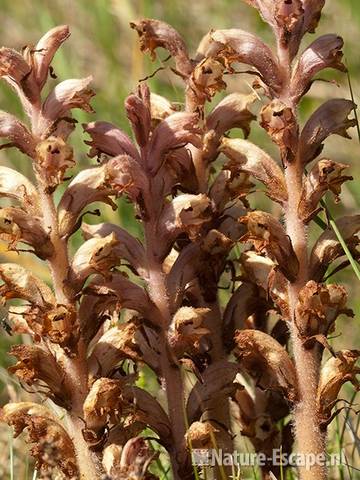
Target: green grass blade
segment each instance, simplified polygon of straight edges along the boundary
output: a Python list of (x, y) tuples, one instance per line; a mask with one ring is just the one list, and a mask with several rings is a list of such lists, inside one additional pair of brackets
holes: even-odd
[[(340, 417), (336, 416), (336, 435), (338, 446), (338, 451), (340, 456), (343, 448), (343, 439), (341, 438), (340, 431), (340, 425), (339, 418)], [(339, 465), (339, 474), (340, 480), (344, 480), (345, 479), (344, 474), (344, 468), (341, 462)]]
[[(190, 438), (188, 439), (189, 445), (189, 446), (192, 462), (193, 469), (195, 480), (200, 480), (199, 472), (198, 471), (197, 467), (194, 463), (193, 458), (193, 449), (192, 444)], [(189, 426), (189, 421), (187, 415), (186, 407), (185, 402), (182, 402), (183, 409), (184, 423), (185, 421), (186, 430), (188, 430), (190, 425)]]
[[(356, 106), (354, 98), (354, 94), (352, 86), (351, 76), (348, 68), (347, 75), (348, 83), (351, 99), (352, 101)], [(357, 132), (359, 141), (360, 143), (360, 129), (359, 120), (356, 107), (354, 107), (353, 112), (354, 110), (354, 114), (356, 121)]]
[(341, 234), (340, 230), (339, 230), (333, 217), (325, 202), (323, 201), (321, 202), (322, 206), (326, 209), (326, 211), (329, 221), (329, 223), (335, 234), (344, 252), (348, 259), (353, 270), (359, 281), (360, 281), (360, 270), (359, 265), (354, 258), (351, 253), (346, 243)]
[(11, 431), (9, 434), (9, 451), (10, 469), (10, 480), (14, 480), (14, 460), (13, 441), (13, 437)]
[[(321, 204), (324, 208), (328, 217), (330, 225), (337, 237), (340, 244), (343, 249), (345, 254), (347, 257), (353, 270), (359, 281), (360, 281), (360, 272), (359, 265), (353, 257), (346, 243), (341, 234), (331, 213), (324, 200), (321, 200)], [(354, 96), (350, 74), (348, 69), (347, 77), (348, 81), (349, 89), (352, 101), (355, 105)], [(358, 116), (356, 107), (353, 108), (354, 114), (356, 121), (357, 132), (359, 141), (360, 143), (360, 129)]]

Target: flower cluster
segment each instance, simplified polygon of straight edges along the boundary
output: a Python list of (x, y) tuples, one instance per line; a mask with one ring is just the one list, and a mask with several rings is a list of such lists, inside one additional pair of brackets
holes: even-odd
[[(76, 168), (76, 156), (68, 142), (75, 125), (74, 108), (91, 112), (91, 77), (61, 81), (44, 99), (42, 95), (56, 51), (69, 36), (68, 26), (56, 27), (21, 53), (4, 47), (0, 51), (0, 76), (14, 88), (29, 119), (28, 126), (9, 113), (0, 112), (0, 136), (8, 141), (0, 147), (16, 147), (32, 161), (35, 183), (9, 167), (0, 167), (0, 195), (15, 203), (0, 210), (0, 237), (15, 251), (21, 242), (48, 265), (52, 276), (51, 287), (18, 264), (0, 264), (1, 298), (7, 305), (10, 332), (27, 335), (32, 341), (13, 347), (10, 353), (18, 360), (10, 369), (38, 400), (3, 406), (0, 418), (15, 428), (15, 436), (26, 429), (39, 470), (73, 479), (155, 479), (149, 468), (156, 455), (143, 433), (148, 428), (169, 454), (175, 480), (194, 479), (190, 449), (219, 447), (233, 452), (233, 429), (250, 439), (257, 453), (281, 447), (290, 454), (296, 437), (301, 453), (323, 453), (325, 437), (342, 384), (349, 381), (358, 387), (356, 362), (360, 352), (352, 350), (334, 352), (327, 340), (340, 314), (353, 315), (346, 305), (347, 294), (342, 286), (324, 283), (329, 265), (345, 254), (333, 230), (326, 228), (308, 255), (306, 228), (322, 209), (320, 201), (329, 190), (338, 202), (342, 183), (352, 178), (343, 173), (348, 166), (320, 156), (325, 139), (334, 133), (348, 138), (348, 129), (356, 123), (349, 117), (355, 106), (350, 100), (332, 99), (318, 108), (301, 129), (296, 108), (314, 81), (315, 74), (328, 67), (346, 71), (341, 59), (342, 38), (332, 34), (321, 36), (298, 55), (303, 35), (315, 30), (325, 1), (299, 0), (247, 0), (273, 29), (277, 44), (277, 53), (257, 37), (240, 29), (212, 30), (202, 39), (194, 57), (190, 57), (184, 40), (169, 24), (145, 18), (130, 25), (139, 35), (141, 49), (155, 59), (157, 47), (167, 50), (175, 63), (171, 70), (184, 82), (184, 108), (151, 91), (144, 81), (124, 101), (132, 137), (106, 120), (83, 124), (90, 156), (98, 162), (68, 179), (69, 169)], [(144, 236), (140, 240), (117, 224), (84, 222), (95, 202), (116, 208), (119, 196), (130, 200)], [(208, 107), (215, 94), (227, 88), (225, 80), (239, 62), (248, 64), (255, 79), (251, 94), (229, 93), (215, 106)], [(252, 208), (247, 197), (259, 184), (283, 212), (285, 220)], [(251, 124), (256, 118), (279, 150), (279, 162), (248, 140)], [(340, 218), (337, 226), (356, 257), (360, 216)], [(166, 397), (166, 405), (139, 384), (140, 371), (145, 365), (153, 371)], [(318, 466), (300, 472), (301, 480), (325, 480), (326, 472)], [(84, 240), (72, 257), (68, 248), (72, 235), (80, 229)], [(230, 279), (226, 306), (220, 293), (221, 284)], [(264, 478), (277, 473), (276, 466), (264, 465)], [(230, 137), (229, 132), (240, 127), (244, 138)], [(321, 369), (321, 356), (326, 349), (331, 356)], [(55, 203), (54, 192), (62, 185), (60, 201)], [(42, 406), (38, 398), (48, 399), (48, 407)], [(294, 424), (285, 421), (291, 411)], [(241, 254), (233, 247), (244, 244)], [(258, 100), (263, 104), (256, 116)]]

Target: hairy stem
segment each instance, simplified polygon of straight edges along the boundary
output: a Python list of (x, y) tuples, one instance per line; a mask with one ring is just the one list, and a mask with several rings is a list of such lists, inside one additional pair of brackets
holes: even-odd
[[(306, 225), (298, 216), (298, 206), (302, 193), (304, 174), (304, 169), (301, 159), (297, 154), (295, 159), (286, 163), (285, 176), (288, 194), (288, 201), (285, 211), (285, 217), (286, 229), (299, 262), (299, 271), (296, 281), (288, 284), (289, 307), (292, 322), (290, 330), (295, 366), (297, 373), (299, 393), (299, 400), (294, 409), (293, 414), (297, 452), (307, 460), (310, 455), (319, 455), (325, 458), (325, 436), (320, 430), (317, 415), (317, 392), (319, 380), (321, 361), (321, 356), (317, 347), (306, 349), (303, 344), (299, 330), (302, 320), (301, 318), (295, 318), (296, 307), (300, 291), (309, 280)], [(284, 84), (281, 99), (286, 104), (291, 107), (296, 120), (297, 112), (290, 95), (291, 76), (292, 66), (288, 48), (278, 43), (277, 49), (280, 61), (283, 68)], [(327, 476), (326, 467), (319, 461), (318, 464), (311, 467), (307, 466), (299, 467), (300, 480), (325, 480)]]
[[(69, 357), (62, 348), (58, 348), (56, 352), (56, 357), (66, 372), (65, 381), (68, 391), (72, 392), (71, 405), (71, 410), (66, 417), (66, 424), (70, 437), (72, 438), (75, 449), (81, 480), (96, 480), (100, 478), (101, 474), (100, 461), (90, 449), (83, 437), (82, 431), (84, 426), (80, 419), (83, 414), (83, 404), (88, 392), (86, 353), (80, 338), (77, 355), (73, 358)], [(66, 305), (71, 303), (64, 289), (69, 267), (67, 244), (65, 240), (60, 238), (58, 232), (58, 226), (56, 210), (52, 196), (44, 191), (41, 179), (38, 179), (40, 197), (43, 216), (43, 225), (45, 230), (49, 233), (54, 249), (54, 254), (48, 261), (50, 267), (55, 295), (58, 303)]]
[[(211, 359), (213, 363), (227, 358), (227, 353), (224, 347), (223, 336), (222, 314), (218, 298), (214, 301), (205, 305), (211, 310), (207, 318), (207, 326), (211, 332), (212, 345), (211, 354)], [(209, 169), (202, 150), (198, 149), (191, 145), (189, 148), (194, 166), (198, 184), (198, 189), (197, 193), (203, 193), (208, 194), (209, 186)], [(209, 412), (208, 417), (216, 421), (225, 426), (230, 432), (231, 424), (229, 400), (225, 394), (223, 399), (216, 398), (215, 402), (210, 402), (209, 407)], [(200, 104), (198, 99), (192, 89), (188, 87), (186, 91), (185, 106), (186, 111), (191, 112), (203, 112), (199, 116), (199, 121), (201, 121), (201, 117), (204, 113), (205, 108), (204, 104)], [(233, 443), (230, 435), (227, 447), (229, 452), (233, 451)]]
[[(168, 342), (168, 330), (171, 320), (171, 314), (168, 294), (166, 289), (165, 274), (163, 270), (161, 262), (157, 259), (158, 241), (155, 231), (156, 223), (156, 214), (153, 212), (145, 226), (146, 249), (148, 262), (148, 274), (149, 278), (148, 283), (149, 293), (153, 302), (157, 307), (160, 313), (159, 323), (161, 324), (160, 354), (161, 356), (161, 371), (167, 398), (168, 412), (172, 431), (173, 447), (169, 453), (173, 471), (173, 476), (174, 480), (181, 480), (181, 471), (180, 457), (184, 458), (185, 441), (184, 436), (186, 432), (184, 413), (183, 382), (180, 368), (175, 358), (171, 358), (170, 349)], [(153, 200), (154, 204), (157, 202)]]
[[(325, 439), (319, 428), (316, 400), (319, 377), (321, 359), (317, 348), (305, 349), (298, 330), (300, 319), (295, 319), (295, 310), (298, 299), (299, 292), (308, 280), (308, 263), (306, 231), (305, 226), (298, 216), (297, 209), (302, 189), (303, 173), (299, 160), (293, 164), (288, 165), (285, 172), (287, 187), (289, 194), (288, 206), (286, 212), (286, 225), (287, 231), (300, 264), (298, 277), (295, 283), (289, 284), (288, 290), (289, 296), (289, 303), (292, 320), (291, 335), (295, 365), (297, 371), (300, 399), (294, 410), (294, 422), (298, 453), (302, 455), (325, 455)], [(326, 478), (326, 468), (320, 465), (315, 465), (310, 469), (300, 467), (300, 480), (322, 480)]]

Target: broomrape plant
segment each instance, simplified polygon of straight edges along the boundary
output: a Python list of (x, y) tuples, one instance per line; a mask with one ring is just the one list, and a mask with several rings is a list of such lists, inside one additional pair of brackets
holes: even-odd
[[(14, 147), (31, 159), (35, 181), (10, 168), (0, 166), (0, 195), (14, 202), (0, 210), (0, 236), (16, 252), (19, 243), (29, 245), (29, 251), (47, 263), (53, 280), (50, 286), (16, 263), (0, 264), (1, 298), (8, 306), (8, 320), (12, 334), (25, 334), (33, 341), (12, 347), (10, 353), (18, 360), (9, 370), (36, 395), (35, 402), (8, 403), (1, 410), (2, 420), (14, 427), (15, 436), (26, 429), (36, 465), (44, 476), (80, 479), (154, 479), (148, 468), (156, 456), (145, 434), (150, 430), (169, 455), (174, 479), (186, 480), (196, 477), (191, 461), (191, 448), (233, 450), (234, 431), (249, 438), (256, 452), (270, 454), (274, 448), (305, 454), (325, 454), (327, 430), (343, 383), (350, 381), (357, 387), (359, 350), (333, 351), (327, 339), (339, 314), (354, 315), (346, 306), (347, 295), (343, 286), (324, 282), (329, 265), (345, 254), (332, 228), (325, 229), (311, 249), (305, 232), (321, 210), (321, 199), (329, 189), (337, 201), (349, 166), (321, 156), (324, 140), (334, 133), (348, 138), (348, 128), (356, 124), (350, 116), (355, 106), (351, 100), (332, 99), (322, 104), (301, 127), (296, 109), (319, 72), (328, 67), (346, 72), (342, 59), (343, 40), (335, 34), (322, 35), (299, 54), (302, 37), (316, 29), (325, 0), (247, 0), (271, 27), (277, 40), (275, 52), (257, 37), (240, 29), (210, 31), (201, 41), (194, 58), (190, 57), (183, 39), (169, 24), (147, 18), (131, 24), (140, 37), (140, 49), (155, 58), (157, 47), (167, 50), (174, 61), (173, 71), (184, 83), (184, 108), (152, 92), (144, 82), (126, 99), (125, 110), (135, 140), (110, 123), (97, 121), (84, 125), (91, 156), (99, 163), (79, 172), (67, 183), (70, 168), (76, 166), (76, 156), (67, 140), (76, 124), (72, 110), (79, 108), (91, 113), (91, 77), (61, 81), (44, 99), (42, 92), (50, 74), (52, 57), (70, 34), (67, 26), (56, 27), (45, 34), (35, 46), (28, 46), (20, 53), (7, 47), (0, 50), (0, 76), (15, 89), (28, 120), (27, 125), (9, 113), (0, 112), (0, 136), (8, 140), (1, 148)], [(84, 219), (94, 201), (116, 206), (116, 199), (122, 195), (132, 202), (144, 235), (141, 241), (119, 226), (107, 223), (87, 224)], [(226, 88), (225, 75), (237, 73), (236, 64), (247, 64), (255, 78), (253, 94), (229, 93), (216, 106), (206, 107), (216, 93)], [(279, 149), (279, 163), (247, 139), (259, 99), (263, 102), (258, 121)], [(268, 197), (282, 209), (281, 218), (251, 208), (246, 196), (254, 191), (254, 181), (261, 182)], [(337, 226), (352, 253), (357, 256), (360, 215), (338, 219)], [(156, 398), (138, 383), (138, 372), (145, 364), (155, 373), (163, 394)], [(318, 463), (309, 469), (299, 466), (300, 480), (326, 480), (326, 467)], [(219, 286), (231, 271), (233, 288), (225, 308), (219, 299)], [(71, 258), (68, 245), (72, 235), (81, 228), (84, 242)], [(280, 476), (279, 467), (270, 462), (261, 468), (264, 480)], [(230, 138), (226, 132), (239, 127), (246, 138)], [(54, 192), (64, 183), (60, 202), (54, 202)], [(214, 469), (217, 479), (230, 472)], [(241, 255), (233, 246), (244, 244)], [(322, 365), (324, 350), (330, 358)], [(270, 322), (271, 311), (277, 322)]]

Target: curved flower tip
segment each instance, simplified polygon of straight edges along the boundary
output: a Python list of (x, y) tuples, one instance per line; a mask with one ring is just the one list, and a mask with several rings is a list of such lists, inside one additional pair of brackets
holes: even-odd
[(0, 288), (0, 296), (6, 301), (10, 299), (15, 298), (26, 300), (32, 304), (42, 307), (50, 306), (55, 304), (55, 298), (52, 291), (45, 283), (21, 266), (14, 263), (0, 263), (0, 278), (4, 283)]
[(22, 54), (12, 49), (4, 47), (0, 49), (0, 77), (3, 77), (16, 91), (20, 99), (27, 114), (31, 117), (33, 104), (38, 108), (40, 107), (40, 93), (47, 79), (48, 73), (50, 69), (50, 64), (57, 50), (69, 35), (69, 30), (67, 26), (60, 26), (52, 29), (43, 36), (35, 47), (31, 45), (24, 48)]
[[(250, 133), (250, 123), (257, 118), (249, 109), (249, 106), (253, 104), (257, 98), (255, 94), (246, 95), (238, 93), (233, 93), (228, 95), (220, 102), (206, 118), (206, 125), (208, 132), (213, 132), (218, 144), (220, 137), (232, 128), (241, 128), (243, 132), (246, 139)], [(208, 148), (205, 143), (205, 153)]]
[(90, 113), (94, 112), (94, 111), (89, 102), (95, 94), (93, 90), (89, 86), (92, 81), (92, 76), (81, 79), (69, 79), (62, 82), (56, 86), (46, 99), (42, 107), (38, 129), (41, 136), (46, 138), (54, 124), (65, 117), (69, 116), (70, 110), (78, 108)]
[(313, 81), (314, 76), (323, 69), (330, 68), (336, 69), (343, 72), (347, 71), (346, 66), (341, 62), (343, 55), (342, 48), (344, 43), (342, 38), (334, 34), (328, 34), (320, 37), (313, 42), (302, 54), (293, 72), (292, 81), (291, 94), (297, 103), (301, 98), (309, 89)]
[(120, 260), (117, 254), (116, 247), (118, 244), (115, 233), (111, 233), (103, 238), (92, 238), (88, 240), (79, 248), (75, 254), (71, 265), (71, 269), (68, 276), (68, 281), (70, 285), (74, 290), (74, 294), (80, 290), (88, 276), (95, 273), (103, 274), (105, 277), (110, 276), (110, 269), (117, 264)]
[(323, 148), (323, 142), (329, 135), (336, 134), (346, 138), (351, 138), (347, 130), (356, 125), (356, 118), (351, 119), (347, 118), (356, 107), (353, 101), (344, 99), (332, 99), (321, 105), (311, 116), (305, 125), (300, 135), (299, 148), (299, 155), (303, 164), (307, 164), (318, 156), (321, 152)]
[(208, 36), (203, 40), (198, 54), (207, 57), (222, 57), (231, 71), (231, 64), (235, 62), (239, 62), (254, 66), (260, 74), (262, 82), (269, 87), (270, 93), (279, 91), (283, 82), (282, 74), (277, 60), (270, 48), (254, 35), (239, 29), (231, 29), (227, 30), (217, 30), (210, 32)]
[(1, 239), (9, 242), (9, 249), (13, 248), (16, 252), (16, 244), (21, 241), (33, 247), (36, 254), (39, 258), (44, 259), (51, 257), (54, 249), (49, 236), (43, 229), (40, 219), (24, 211), (23, 209), (11, 207), (0, 208), (0, 237)]
[(31, 157), (34, 157), (35, 141), (33, 137), (25, 125), (21, 122), (14, 116), (8, 113), (0, 111), (0, 138), (6, 138), (11, 142), (0, 146), (0, 148), (11, 147), (15, 147), (24, 153)]
[(183, 112), (178, 112), (169, 116), (156, 127), (152, 135), (149, 148), (148, 163), (154, 174), (160, 168), (167, 154), (176, 149), (189, 143), (200, 149), (202, 144), (199, 135), (200, 131), (198, 114)]
[(356, 350), (343, 350), (336, 353), (336, 357), (332, 357), (326, 362), (322, 368), (320, 378), (317, 397), (318, 412), (325, 428), (330, 423), (333, 417), (331, 415), (331, 410), (335, 405), (342, 386), (347, 382), (351, 382), (357, 390), (360, 390), (360, 384), (356, 376), (360, 374), (360, 368), (355, 365), (360, 356), (360, 351)]
[(129, 137), (121, 130), (112, 124), (107, 122), (96, 121), (87, 124), (83, 124), (84, 131), (89, 134), (92, 140), (84, 142), (92, 147), (89, 154), (90, 157), (98, 156), (103, 153), (112, 157), (119, 155), (126, 154), (139, 161), (139, 153)]
[(15, 374), (18, 378), (28, 385), (31, 386), (35, 384), (44, 384), (50, 390), (45, 394), (56, 403), (63, 407), (68, 408), (71, 395), (64, 387), (64, 372), (57, 362), (54, 356), (40, 346), (28, 345), (16, 345), (11, 348), (10, 353), (18, 359), (17, 363), (9, 368), (10, 372)]
[(66, 25), (62, 25), (50, 29), (39, 41), (31, 53), (32, 57), (32, 62), (36, 81), (41, 91), (47, 79), (51, 63), (55, 54), (59, 48), (66, 40), (70, 35), (69, 27)]
[(103, 465), (106, 472), (109, 477), (119, 480), (137, 479), (138, 480), (156, 480), (155, 476), (148, 472), (148, 469), (151, 463), (156, 457), (156, 452), (151, 448), (143, 437), (134, 437), (126, 442), (126, 444), (122, 447), (118, 445), (112, 444), (105, 448), (103, 458)]
[(267, 195), (281, 204), (285, 204), (288, 198), (284, 175), (278, 164), (266, 153), (261, 149), (249, 141), (241, 139), (223, 138), (219, 149), (232, 161), (225, 166), (229, 170), (235, 172), (236, 170), (248, 173), (261, 182), (267, 187)]
[(96, 201), (107, 203), (116, 209), (116, 205), (110, 198), (110, 196), (118, 196), (125, 193), (134, 201), (141, 201), (142, 195), (148, 190), (148, 180), (143, 170), (138, 162), (128, 155), (119, 155), (98, 167), (87, 169), (81, 172), (74, 178), (65, 191), (58, 208), (59, 222), (59, 232), (62, 237), (70, 236), (74, 231), (80, 227), (81, 220), (79, 217), (84, 207)]
[(139, 85), (136, 93), (128, 96), (125, 101), (125, 107), (128, 119), (131, 123), (137, 142), (140, 147), (144, 147), (148, 142), (151, 129), (151, 114), (150, 91), (148, 87), (145, 83)]
[(117, 208), (113, 201), (110, 199), (110, 195), (114, 195), (113, 191), (106, 183), (107, 176), (106, 169), (106, 164), (97, 167), (91, 168), (81, 171), (70, 183), (64, 193), (60, 201), (58, 209), (59, 233), (61, 237), (69, 237), (76, 229), (80, 228), (81, 219), (79, 219), (82, 210), (88, 205), (96, 201), (100, 201), (111, 205), (113, 209)]
[[(209, 198), (204, 194), (194, 195), (188, 194), (184, 194), (176, 197), (164, 207), (158, 226), (158, 232), (161, 237), (166, 239), (168, 248), (171, 244), (181, 232), (187, 233), (191, 239), (195, 239), (204, 224), (211, 219), (212, 211), (212, 204)], [(166, 249), (166, 255), (170, 252)]]
[(114, 194), (118, 196), (125, 192), (131, 200), (135, 202), (140, 200), (140, 199), (148, 190), (148, 179), (140, 164), (131, 157), (127, 155), (120, 155), (108, 161), (105, 165), (106, 177), (105, 184), (111, 188)]
[(166, 49), (174, 57), (176, 65), (176, 69), (181, 75), (188, 76), (192, 70), (192, 64), (187, 52), (186, 46), (183, 39), (175, 29), (166, 23), (158, 20), (150, 19), (142, 19), (142, 20), (130, 23), (131, 28), (136, 30), (140, 38), (140, 47), (143, 52), (149, 51), (152, 59), (154, 60), (156, 56), (155, 49), (159, 47)]
[[(100, 337), (93, 350), (89, 359), (89, 370), (93, 376), (100, 373), (105, 376), (109, 374), (122, 360), (129, 359), (136, 361), (141, 360), (141, 352), (139, 344), (137, 342), (137, 333), (141, 327), (135, 319), (113, 327), (108, 330)], [(139, 296), (138, 300), (141, 300)]]
[(0, 166), (0, 197), (5, 197), (13, 199), (19, 202), (25, 210), (38, 216), (40, 215), (40, 202), (38, 193), (34, 185), (22, 174), (10, 168), (4, 166)]
[(94, 237), (98, 237), (102, 238), (112, 233), (115, 235), (118, 242), (117, 250), (119, 255), (119, 258), (127, 260), (138, 273), (140, 276), (147, 277), (147, 272), (144, 247), (140, 240), (130, 234), (124, 229), (116, 225), (108, 223), (104, 223), (92, 225), (82, 223), (81, 227), (84, 238), (87, 240)]
[(14, 88), (27, 114), (31, 116), (32, 104), (39, 106), (40, 100), (40, 92), (33, 75), (31, 67), (20, 53), (10, 48), (2, 47), (0, 50), (0, 75), (10, 86)]

